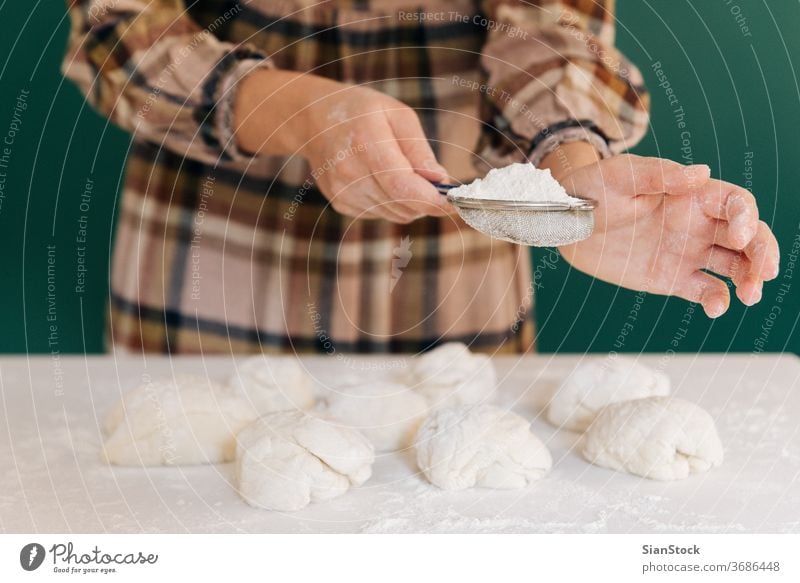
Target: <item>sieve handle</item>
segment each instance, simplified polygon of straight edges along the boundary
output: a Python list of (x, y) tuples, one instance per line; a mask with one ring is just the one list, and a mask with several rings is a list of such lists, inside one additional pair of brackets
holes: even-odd
[(446, 196), (450, 190), (454, 188), (459, 185), (451, 184), (447, 184), (432, 182), (432, 185), (437, 189), (439, 193)]

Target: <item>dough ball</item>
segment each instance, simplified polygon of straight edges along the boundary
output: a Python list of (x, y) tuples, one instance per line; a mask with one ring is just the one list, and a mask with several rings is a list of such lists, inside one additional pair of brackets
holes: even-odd
[(427, 399), (431, 407), (435, 408), (449, 406), (467, 405), (489, 402), (494, 394), (497, 382), (495, 368), (487, 355), (471, 353), (466, 345), (454, 342), (444, 344), (418, 357), (412, 362), (411, 381), (417, 391)]
[(577, 366), (561, 385), (549, 404), (547, 411), (547, 418), (554, 426), (580, 432), (585, 431), (602, 408), (613, 403), (654, 396), (667, 396), (670, 391), (670, 381), (666, 375), (637, 362), (633, 358), (616, 356), (590, 361)]
[(328, 389), (337, 390), (345, 388), (355, 387), (364, 384), (365, 380), (365, 375), (361, 373), (352, 370), (345, 367), (341, 367), (337, 370), (332, 372), (332, 374), (330, 378), (321, 379), (324, 388)]
[(277, 411), (308, 409), (314, 405), (313, 381), (296, 357), (290, 356), (277, 356), (257, 355), (238, 362), (228, 382), (229, 388), (243, 396), (260, 415)]
[(345, 493), (351, 485), (361, 485), (370, 477), (374, 454), (373, 445), (357, 430), (342, 427), (299, 411), (283, 411), (263, 416), (240, 432), (237, 438), (236, 477), (239, 493), (250, 505), (272, 510), (289, 511), (301, 509), (310, 503), (332, 499)]
[(707, 412), (690, 402), (678, 398), (651, 397), (609, 405), (601, 411), (583, 438), (583, 454), (588, 461), (601, 466), (657, 480), (673, 480), (687, 478), (690, 474), (703, 472), (722, 463), (723, 451), (713, 420)]
[(104, 446), (105, 459), (111, 464), (145, 466), (168, 465), (188, 465), (232, 461), (235, 456), (235, 434), (255, 418), (255, 414), (244, 400), (237, 398), (221, 387), (205, 378), (182, 375), (175, 378), (156, 380), (129, 391), (108, 415), (104, 424), (107, 436)]
[(428, 409), (427, 400), (407, 386), (378, 380), (378, 382), (347, 387), (331, 392), (327, 399), (327, 413), (330, 418), (350, 427), (357, 429), (371, 441), (377, 451), (393, 451), (409, 447), (412, 443), (417, 430)]
[(549, 470), (552, 464), (551, 456), (543, 443), (531, 433), (529, 422), (515, 413), (493, 406), (482, 405), (474, 407), (465, 406), (441, 409), (432, 414), (421, 426), (416, 439), (417, 464), (429, 480), (435, 485), (446, 490), (461, 490), (475, 486), (508, 489), (522, 488), (539, 479)]

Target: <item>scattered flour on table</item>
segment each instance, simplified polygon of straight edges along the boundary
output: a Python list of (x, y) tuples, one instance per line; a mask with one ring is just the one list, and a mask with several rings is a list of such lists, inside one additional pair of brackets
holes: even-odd
[[(36, 527), (91, 532), (110, 527), (119, 532), (174, 532), (179, 529), (195, 532), (265, 532), (280, 515), (256, 512), (240, 502), (223, 478), (233, 481), (231, 466), (195, 466), (149, 469), (146, 473), (124, 468), (111, 469), (98, 458), (103, 438), (91, 410), (103, 411), (107, 408), (90, 402), (86, 393), (66, 410), (43, 413), (38, 419), (39, 431), (23, 432), (11, 425), (14, 446), (0, 445), (0, 458), (12, 461), (0, 474), (0, 515), (11, 518), (5, 527), (22, 531)], [(800, 523), (791, 511), (775, 522), (748, 517), (747, 513), (718, 512), (716, 507), (693, 513), (694, 487), (666, 494), (667, 488), (652, 486), (647, 489), (660, 495), (617, 489), (616, 481), (600, 489), (579, 483), (578, 478), (552, 474), (524, 495), (477, 491), (455, 496), (399, 471), (390, 484), (371, 484), (380, 489), (377, 501), (355, 527), (364, 532), (664, 532), (800, 532)], [(739, 465), (721, 474), (739, 480), (719, 495), (725, 500), (747, 500), (752, 505), (763, 499), (764, 476), (782, 463), (791, 477), (800, 469), (800, 450), (785, 438), (796, 429), (784, 386), (756, 381), (745, 381), (733, 396), (747, 395), (747, 402), (735, 400), (709, 407)], [(296, 531), (317, 532), (336, 522), (316, 513), (321, 509), (346, 510), (342, 526), (349, 531), (358, 511), (363, 510), (363, 491), (354, 489), (347, 495), (310, 510), (306, 518), (292, 514)], [(19, 511), (21, 499), (34, 499), (40, 507), (46, 502), (63, 511), (43, 513), (33, 506), (30, 519)], [(165, 504), (159, 515), (152, 515), (151, 500)], [(58, 496), (54, 494), (53, 476), (57, 476)], [(174, 499), (184, 499), (185, 505), (177, 504)], [(210, 505), (212, 513), (200, 512)]]
[[(737, 522), (720, 523), (720, 516), (692, 512), (665, 494), (640, 494), (629, 491), (616, 491), (612, 484), (600, 490), (554, 474), (550, 479), (537, 482), (534, 489), (524, 494), (477, 490), (456, 494), (442, 491), (418, 477), (394, 480), (389, 484), (378, 486), (381, 490), (369, 511), (369, 517), (358, 524), (357, 530), (368, 533), (462, 532), (467, 533), (588, 533), (619, 532), (622, 524), (627, 532), (691, 533), (740, 532), (753, 529), (752, 522), (746, 526)], [(213, 506), (215, 515), (197, 513), (193, 510), (174, 515), (178, 508), (189, 508), (168, 502), (170, 524), (166, 525), (139, 515), (133, 486), (149, 484), (152, 476), (141, 482), (134, 480), (137, 472), (123, 468), (112, 482), (108, 467), (98, 459), (99, 437), (96, 430), (70, 427), (73, 441), (78, 449), (79, 470), (93, 494), (111, 492), (106, 501), (117, 511), (106, 508), (100, 512), (104, 524), (123, 532), (139, 532), (144, 528), (151, 532), (169, 532), (180, 527), (195, 532), (263, 532), (274, 519), (273, 515), (254, 512), (231, 496), (221, 503), (218, 497), (227, 494), (228, 488), (203, 489), (216, 471), (211, 465), (156, 470), (159, 495), (170, 501), (194, 493), (198, 498), (191, 508)], [(91, 518), (90, 506), (97, 510), (105, 505), (95, 497), (87, 507), (86, 494), (76, 477), (75, 459), (62, 417), (60, 425), (53, 425), (48, 438), (48, 458), (51, 470), (66, 478), (72, 494), (59, 492), (61, 506), (71, 501), (80, 502), (74, 511), (82, 520), (62, 526), (81, 529)], [(32, 438), (16, 444), (15, 459), (26, 467), (7, 472), (4, 484), (17, 484), (17, 471), (23, 469), (27, 483), (49, 484), (47, 465), (42, 461), (40, 440)], [(357, 511), (363, 511), (361, 492), (355, 489), (347, 496), (328, 503), (343, 511), (349, 524)], [(0, 495), (0, 514), (11, 516), (19, 509), (20, 493), (9, 496)], [(309, 514), (306, 520), (298, 517), (295, 529), (310, 532), (323, 530), (317, 514)], [(798, 522), (784, 522), (777, 531), (798, 532)], [(48, 486), (33, 493), (43, 499), (52, 494)], [(759, 485), (750, 479), (744, 486), (749, 489)], [(93, 528), (102, 528), (98, 521)], [(0, 454), (10, 453), (0, 448)]]
[(750, 401), (747, 407), (735, 407), (727, 405), (714, 407), (711, 411), (720, 421), (720, 427), (729, 437), (727, 441), (749, 453), (755, 450), (771, 452), (780, 447), (794, 446), (794, 443), (786, 442), (783, 429), (793, 424), (793, 418), (787, 413), (788, 409), (784, 407), (776, 408), (773, 403), (785, 400), (785, 389), (772, 385), (765, 386), (756, 382), (745, 382), (739, 390), (749, 396)]
[[(679, 532), (742, 532), (746, 528), (740, 523), (720, 524), (719, 519), (712, 516), (685, 511), (675, 512), (669, 498), (660, 495), (602, 491), (572, 482), (556, 479), (537, 483), (537, 489), (524, 496), (503, 497), (494, 504), (496, 514), (477, 516), (485, 506), (486, 497), (495, 498), (486, 491), (473, 490), (457, 498), (420, 481), (416, 486), (395, 484), (372, 509), (375, 517), (362, 523), (359, 530), (363, 533), (591, 533), (620, 532), (619, 523), (637, 525), (630, 527), (630, 533), (642, 528), (652, 532), (670, 533)], [(535, 518), (527, 506), (535, 504)]]
[(515, 517), (498, 517), (480, 518), (465, 516), (451, 508), (444, 510), (442, 514), (437, 516), (435, 521), (421, 527), (418, 519), (401, 517), (381, 519), (370, 523), (362, 529), (363, 533), (373, 534), (388, 533), (415, 533), (419, 532), (444, 534), (451, 533), (522, 533), (537, 532), (541, 530), (543, 525), (532, 520)]
[(468, 184), (453, 189), (449, 192), (453, 197), (479, 199), (567, 203), (572, 205), (579, 204), (581, 200), (568, 195), (562, 186), (553, 178), (549, 169), (540, 170), (530, 163), (515, 163), (508, 166), (490, 170), (483, 179), (477, 179)]

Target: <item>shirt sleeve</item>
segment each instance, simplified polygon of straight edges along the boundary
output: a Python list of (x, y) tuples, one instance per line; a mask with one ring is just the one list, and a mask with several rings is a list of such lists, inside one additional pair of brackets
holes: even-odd
[(562, 143), (581, 140), (593, 143), (603, 157), (629, 149), (641, 140), (649, 125), (649, 97), (639, 70), (614, 48), (615, 31), (614, 0), (519, 0), (485, 0), (482, 4), (488, 35), (481, 57), (481, 63), (487, 77), (482, 103), (483, 130), (479, 150), (484, 165), (499, 166), (528, 159), (536, 164)]
[(153, 142), (187, 157), (210, 163), (233, 159), (247, 159), (249, 155), (238, 150), (233, 135), (232, 113), (237, 83), (253, 69), (273, 66), (267, 56), (252, 47), (222, 41), (214, 34), (242, 9), (236, 4), (203, 29), (188, 14), (184, 0), (66, 0), (71, 19), (71, 28), (67, 51), (62, 67), (63, 74), (77, 85), (91, 105), (110, 120), (136, 137)]

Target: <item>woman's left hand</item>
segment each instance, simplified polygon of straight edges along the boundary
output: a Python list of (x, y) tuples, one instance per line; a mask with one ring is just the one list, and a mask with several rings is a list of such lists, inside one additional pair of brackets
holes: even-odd
[(746, 305), (753, 305), (761, 299), (763, 282), (776, 278), (779, 268), (779, 251), (777, 241), (766, 223), (759, 221), (755, 199), (749, 191), (726, 182), (710, 179), (710, 169), (705, 165), (684, 166), (673, 161), (629, 155), (619, 155), (575, 170), (559, 180), (571, 194), (596, 201), (594, 234), (587, 240), (560, 248), (563, 255), (573, 266), (595, 277), (627, 288), (665, 295), (673, 295), (701, 304), (709, 317), (717, 318), (728, 309), (730, 301), (729, 285), (705, 271), (732, 278), (738, 298)]

